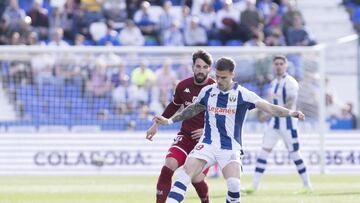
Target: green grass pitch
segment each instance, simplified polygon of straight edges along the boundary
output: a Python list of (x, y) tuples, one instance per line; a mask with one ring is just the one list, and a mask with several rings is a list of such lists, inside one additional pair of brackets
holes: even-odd
[[(157, 177), (129, 176), (107, 176), (103, 177), (99, 176), (69, 177), (27, 176), (25, 177), (0, 177), (0, 203), (116, 203), (151, 203), (155, 202), (155, 187)], [(295, 195), (294, 193), (302, 186), (299, 177), (295, 175), (266, 175), (262, 180), (259, 191), (252, 195), (242, 196), (242, 203), (349, 203), (360, 203), (360, 175), (312, 175), (311, 178), (315, 190), (313, 194), (309, 195)], [(220, 178), (213, 179), (209, 178), (210, 193), (212, 198), (212, 203), (221, 203), (225, 202), (226, 187), (224, 180)], [(199, 203), (198, 198), (191, 185), (191, 188), (185, 199), (184, 203)], [(252, 178), (248, 176), (242, 176), (242, 186), (249, 186)]]

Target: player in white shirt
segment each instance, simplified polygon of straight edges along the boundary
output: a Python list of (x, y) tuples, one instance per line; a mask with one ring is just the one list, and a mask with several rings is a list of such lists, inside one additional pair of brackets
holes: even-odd
[(218, 60), (216, 66), (216, 78), (217, 84), (210, 85), (202, 89), (194, 103), (190, 105), (180, 112), (168, 119), (161, 116), (155, 116), (154, 121), (160, 124), (169, 124), (190, 118), (205, 110), (204, 132), (199, 142), (187, 158), (184, 168), (179, 174), (168, 196), (167, 203), (181, 202), (184, 198), (187, 187), (193, 177), (200, 173), (203, 169), (216, 163), (220, 164), (224, 178), (226, 179), (228, 190), (226, 201), (230, 203), (240, 202), (240, 173), (241, 163), (240, 158), (242, 146), (242, 126), (245, 119), (247, 111), (256, 107), (274, 116), (283, 117), (289, 116), (304, 119), (304, 114), (299, 111), (292, 111), (276, 105), (271, 104), (261, 98), (254, 93), (239, 85), (233, 81), (234, 76), (235, 62), (229, 58), (223, 57)]
[[(299, 151), (299, 143), (297, 129), (297, 119), (289, 116), (285, 118), (272, 117), (263, 137), (262, 148), (257, 158), (255, 172), (252, 187), (245, 189), (244, 192), (251, 194), (257, 190), (260, 182), (260, 179), (264, 172), (267, 163), (267, 159), (272, 150), (280, 138), (282, 138), (291, 158), (296, 166), (299, 174), (302, 179), (304, 186), (298, 193), (310, 193), (312, 189), (308, 174), (306, 171), (306, 167)], [(286, 57), (281, 55), (273, 57), (273, 65), (275, 77), (271, 84), (270, 94), (270, 98), (275, 105), (279, 105), (292, 110), (296, 110), (296, 105), (299, 87), (297, 81), (291, 76), (286, 73), (288, 62)]]

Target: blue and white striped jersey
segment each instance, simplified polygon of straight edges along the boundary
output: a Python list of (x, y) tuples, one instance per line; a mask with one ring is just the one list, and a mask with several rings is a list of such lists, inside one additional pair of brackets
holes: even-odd
[(206, 107), (204, 121), (204, 133), (199, 142), (215, 145), (222, 149), (233, 150), (240, 150), (242, 146), (242, 127), (247, 115), (247, 111), (255, 108), (255, 102), (262, 100), (259, 96), (245, 88), (235, 83), (232, 89), (226, 92), (220, 90), (215, 83), (207, 86), (202, 89), (197, 98), (196, 103), (200, 103)]
[[(297, 81), (291, 76), (287, 74), (285, 74), (279, 81), (276, 77), (271, 83), (270, 93), (273, 105), (274, 104), (279, 105), (284, 107), (286, 105), (287, 101), (290, 97), (294, 98), (294, 102), (290, 108), (292, 110), (296, 110), (297, 97), (298, 93), (299, 86)], [(288, 117), (284, 117), (282, 118), (278, 117), (274, 117), (271, 119), (269, 124), (271, 128), (278, 129), (297, 129), (297, 119), (289, 116)]]

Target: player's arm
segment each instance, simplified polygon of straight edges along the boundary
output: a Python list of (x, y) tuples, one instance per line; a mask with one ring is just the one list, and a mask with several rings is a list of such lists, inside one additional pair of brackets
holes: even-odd
[[(178, 105), (173, 102), (172, 102), (168, 104), (163, 113), (162, 116), (166, 118), (169, 118), (175, 114), (181, 106), (182, 105)], [(160, 126), (161, 125), (155, 122), (154, 122), (152, 126), (147, 130), (146, 135), (146, 139), (150, 140), (151, 142), (157, 131)]]
[(156, 116), (154, 117), (154, 121), (159, 124), (168, 125), (173, 123), (176, 122), (182, 121), (193, 117), (199, 113), (205, 110), (206, 108), (205, 106), (197, 102), (188, 106), (183, 110), (172, 117), (168, 119), (162, 116)]
[(293, 111), (286, 108), (282, 107), (281, 106), (272, 104), (264, 100), (260, 100), (255, 103), (256, 108), (257, 108), (268, 113), (273, 116), (280, 117), (285, 117), (289, 116), (297, 118), (301, 120), (303, 120), (305, 119), (305, 115), (300, 111)]

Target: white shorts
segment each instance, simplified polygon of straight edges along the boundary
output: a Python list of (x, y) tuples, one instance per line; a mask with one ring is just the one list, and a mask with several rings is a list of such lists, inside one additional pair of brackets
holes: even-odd
[(299, 150), (299, 142), (297, 132), (297, 130), (283, 129), (278, 129), (268, 128), (265, 133), (263, 137), (263, 141), (262, 146), (267, 149), (272, 149), (276, 144), (281, 137), (286, 147), (290, 152)]
[(220, 168), (222, 169), (227, 165), (232, 162), (236, 162), (240, 164), (241, 167), (241, 155), (242, 155), (240, 150), (231, 150), (219, 149), (218, 147), (204, 143), (198, 143), (188, 156), (189, 157), (197, 158), (198, 159), (205, 160), (207, 163), (204, 168), (205, 169), (217, 163), (218, 163)]

